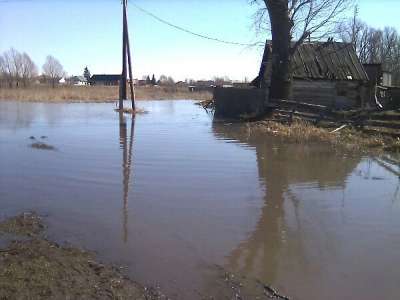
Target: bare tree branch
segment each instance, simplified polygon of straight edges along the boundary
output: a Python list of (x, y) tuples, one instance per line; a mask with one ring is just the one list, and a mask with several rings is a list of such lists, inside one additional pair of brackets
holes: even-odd
[(48, 57), (47, 55), (46, 61), (42, 68), (43, 68), (43, 74), (49, 79), (51, 83), (53, 88), (55, 87), (58, 82), (65, 74), (63, 67), (59, 61), (55, 58), (54, 57), (49, 55)]

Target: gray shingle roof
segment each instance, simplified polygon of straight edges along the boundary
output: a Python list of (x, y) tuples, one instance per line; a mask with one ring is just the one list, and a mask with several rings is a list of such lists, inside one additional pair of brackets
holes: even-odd
[(295, 78), (306, 79), (320, 79), (343, 80), (354, 80), (367, 81), (368, 77), (352, 45), (347, 43), (333, 42), (328, 42), (324, 43), (320, 42), (313, 42), (300, 45), (294, 55), (292, 62), (293, 75)]

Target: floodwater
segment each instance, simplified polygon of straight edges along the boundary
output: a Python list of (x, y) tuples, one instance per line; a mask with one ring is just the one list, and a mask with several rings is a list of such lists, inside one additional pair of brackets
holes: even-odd
[[(111, 104), (57, 104), (0, 102), (0, 217), (13, 215), (22, 211), (34, 210), (47, 217), (50, 238), (96, 251), (102, 260), (126, 266), (128, 274), (141, 283), (158, 287), (173, 299), (197, 299), (203, 296), (213, 296), (222, 300), (216, 264), (227, 270), (267, 284), (293, 299), (399, 299), (400, 295), (400, 184), (398, 176), (391, 171), (400, 169), (377, 158), (335, 151), (326, 146), (288, 144), (271, 137), (251, 135), (245, 125), (213, 122), (211, 117), (191, 101), (150, 101), (137, 103), (149, 112), (132, 119), (128, 116), (120, 118)], [(43, 149), (29, 147), (37, 141), (52, 147)]]

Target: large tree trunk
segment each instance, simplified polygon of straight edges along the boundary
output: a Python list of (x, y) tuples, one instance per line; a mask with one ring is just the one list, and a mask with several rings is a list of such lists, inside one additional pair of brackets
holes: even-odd
[(272, 70), (270, 94), (269, 99), (289, 99), (291, 93), (292, 81), (290, 57), (290, 46), (291, 38), (290, 34), (291, 28), (291, 22), (289, 17), (288, 4), (288, 0), (264, 0), (269, 14), (271, 26), (272, 38)]

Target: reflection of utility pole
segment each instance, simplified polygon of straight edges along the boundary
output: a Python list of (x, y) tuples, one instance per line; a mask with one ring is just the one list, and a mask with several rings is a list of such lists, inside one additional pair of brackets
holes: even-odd
[(123, 101), (127, 99), (127, 61), (129, 66), (129, 76), (130, 80), (129, 80), (131, 96), (132, 106), (133, 111), (135, 108), (134, 100), (135, 100), (133, 81), (132, 72), (132, 68), (130, 50), (129, 36), (128, 32), (127, 11), (127, 0), (123, 0), (123, 35), (122, 58), (122, 71), (120, 83), (119, 104), (119, 109), (122, 110), (123, 108)]
[(128, 238), (128, 203), (129, 191), (130, 177), (132, 161), (132, 153), (134, 133), (134, 122), (135, 120), (133, 116), (131, 120), (130, 137), (129, 144), (128, 146), (127, 127), (126, 120), (121, 111), (119, 114), (119, 124), (120, 142), (120, 146), (122, 150), (122, 161), (123, 199), (123, 239), (125, 243)]

